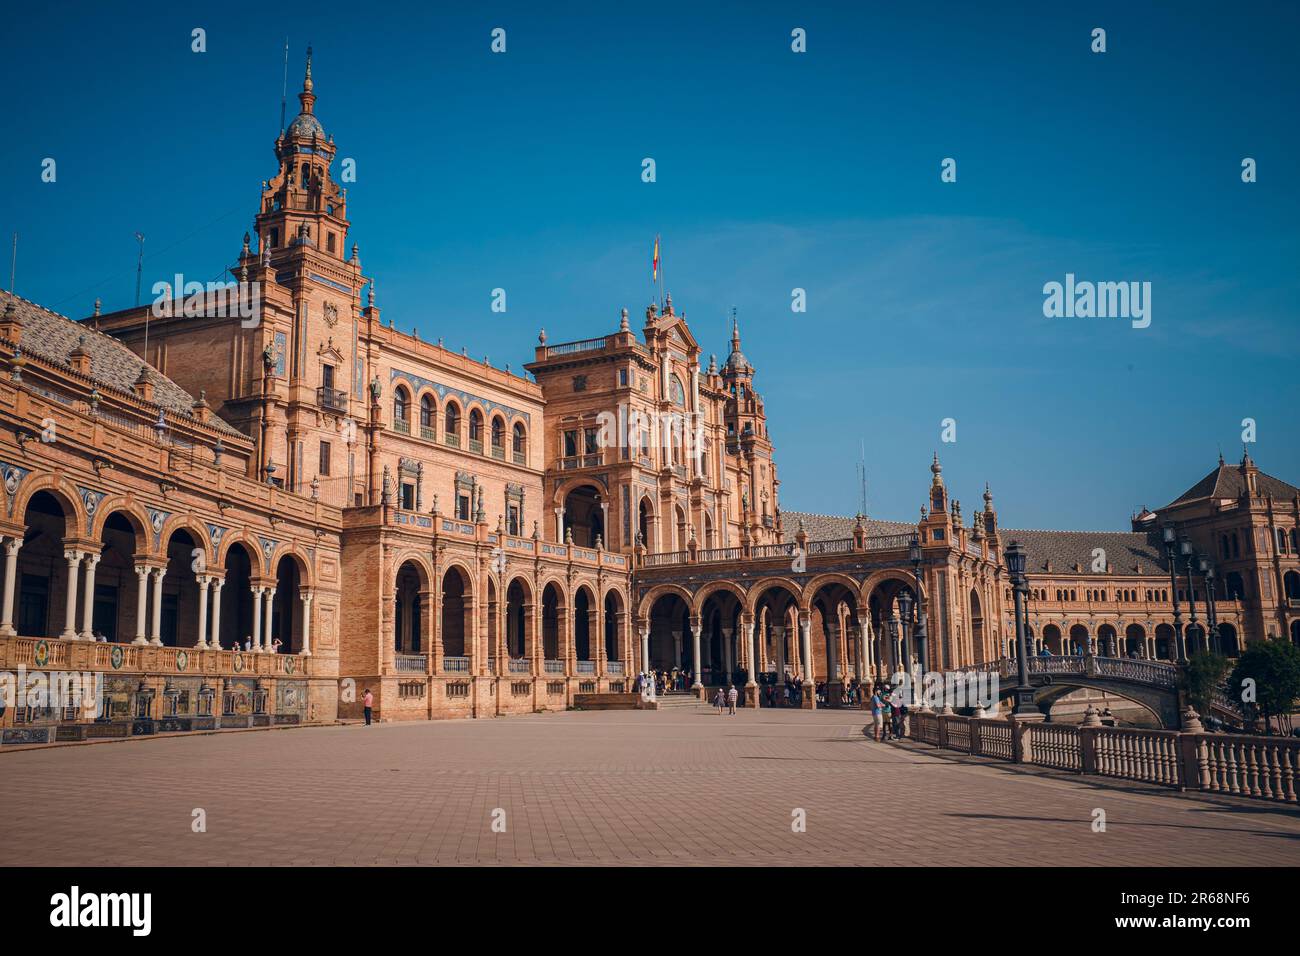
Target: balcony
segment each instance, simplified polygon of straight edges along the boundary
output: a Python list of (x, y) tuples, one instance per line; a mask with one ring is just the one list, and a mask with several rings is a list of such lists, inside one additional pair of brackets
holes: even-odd
[(470, 438), (468, 444), (469, 451), (476, 454), (483, 454), (483, 443), (481, 439)]
[(323, 386), (316, 389), (316, 402), (319, 407), (324, 410), (338, 412), (346, 412), (348, 408), (347, 394), (342, 390)]
[(426, 658), (419, 654), (407, 654), (397, 653), (394, 658), (394, 666), (396, 671), (407, 673), (418, 673), (422, 674), (426, 672)]
[(529, 659), (525, 658), (516, 659), (512, 658), (508, 660), (508, 673), (513, 674), (529, 674), (531, 663)]
[(443, 671), (450, 673), (469, 673), (469, 658), (465, 656), (445, 656), (442, 661), (443, 667)]
[(401, 419), (397, 419), (392, 422), (393, 430), (403, 434), (410, 434), (410, 424), (405, 420)]
[(565, 662), (562, 660), (544, 660), (544, 674), (554, 674), (563, 675), (565, 672)]
[(581, 675), (590, 674), (595, 674), (595, 662), (590, 660), (578, 660), (576, 663), (576, 672)]
[(460, 438), (458, 433), (452, 432), (447, 432), (444, 437), (445, 444), (451, 447), (460, 448)]
[(596, 452), (584, 455), (574, 455), (562, 457), (557, 464), (558, 471), (568, 471), (582, 468), (599, 467), (604, 463), (602, 453)]
[(519, 451), (515, 451), (513, 454), (513, 462), (517, 465), (527, 465), (527, 457), (525, 452)]
[(436, 435), (435, 430), (433, 427), (421, 425), (420, 430), (420, 437), (425, 440), (432, 441), (436, 441)]
[(505, 461), (505, 452), (504, 447), (497, 445), (493, 445), (491, 448), (491, 456), (495, 459)]

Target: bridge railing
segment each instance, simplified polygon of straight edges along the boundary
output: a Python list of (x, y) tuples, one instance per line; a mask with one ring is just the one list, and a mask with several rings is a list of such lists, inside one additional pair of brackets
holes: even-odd
[(1060, 724), (1012, 719), (978, 718), (913, 711), (908, 717), (908, 736), (915, 741), (965, 753), (1056, 769), (1135, 781), (1184, 790), (1198, 790), (1296, 804), (1300, 790), (1300, 739)]

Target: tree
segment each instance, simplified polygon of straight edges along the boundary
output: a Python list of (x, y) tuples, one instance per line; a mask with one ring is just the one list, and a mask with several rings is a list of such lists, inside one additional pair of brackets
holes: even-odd
[(1185, 693), (1189, 702), (1201, 715), (1208, 714), (1213, 699), (1214, 691), (1222, 689), (1222, 682), (1232, 665), (1228, 659), (1220, 655), (1211, 653), (1197, 653), (1191, 657), (1181, 676), (1181, 688)]
[(1252, 703), (1246, 693), (1253, 687), (1254, 701), (1270, 732), (1272, 717), (1291, 713), (1300, 694), (1300, 649), (1287, 640), (1268, 639), (1263, 641), (1251, 643), (1239, 659), (1230, 679), (1234, 694), (1243, 694), (1242, 700), (1247, 704)]

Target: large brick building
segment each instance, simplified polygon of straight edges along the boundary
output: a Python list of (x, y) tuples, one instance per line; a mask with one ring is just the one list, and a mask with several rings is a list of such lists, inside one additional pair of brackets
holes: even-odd
[[(385, 323), (350, 231), (346, 194), (330, 172), (336, 146), (317, 117), (309, 59), (297, 116), (275, 141), (276, 167), (232, 271), (240, 311), (223, 291), (169, 290), (158, 303), (75, 321), (2, 293), (0, 409), (5, 565), (0, 665), (103, 671), (114, 719), (146, 715), (182, 726), (327, 720), (357, 714), (363, 688), (372, 689), (381, 719), (498, 715), (569, 706), (578, 693), (627, 691), (636, 669), (685, 667), (700, 686), (740, 680), (756, 701), (755, 674), (809, 674), (829, 684), (890, 672), (922, 647), (907, 626), (916, 606), (927, 625), (926, 665), (941, 670), (1012, 654), (1011, 600), (1002, 551), (1015, 538), (1030, 551), (1030, 623), (1036, 648), (1174, 658), (1172, 597), (1205, 603), (1205, 579), (1171, 581), (1161, 530), (1171, 526), (1214, 565), (1220, 637), (1228, 653), (1265, 636), (1300, 640), (1300, 490), (1259, 472), (1250, 458), (1218, 468), (1166, 508), (1134, 517), (1130, 533), (1004, 530), (988, 491), (967, 524), (935, 457), (918, 522), (781, 513), (777, 467), (762, 399), (735, 325), (726, 359), (708, 358), (670, 299), (648, 308), (638, 336), (624, 311), (615, 331), (579, 342), (538, 344), (525, 374), (477, 361)], [(69, 716), (17, 707), (0, 716), (0, 726), (40, 733)]]

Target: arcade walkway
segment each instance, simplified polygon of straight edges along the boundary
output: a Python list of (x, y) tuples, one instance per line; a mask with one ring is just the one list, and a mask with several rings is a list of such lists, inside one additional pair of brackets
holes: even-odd
[[(877, 745), (861, 737), (862, 720), (851, 712), (745, 711), (731, 719), (704, 708), (657, 712), (562, 713), (495, 720), (328, 727), (178, 738), (0, 753), (0, 803), (9, 808), (3, 829), (7, 864), (350, 864), (393, 863), (942, 864), (1292, 865), (1300, 854), (1300, 814), (1273, 806), (1170, 794), (941, 755), (913, 744)], [(193, 809), (206, 810), (207, 833), (191, 832)], [(1093, 808), (1106, 810), (1107, 833), (1093, 833)], [(790, 829), (796, 807), (807, 811), (807, 832)], [(493, 809), (506, 810), (504, 835), (491, 830)]]

